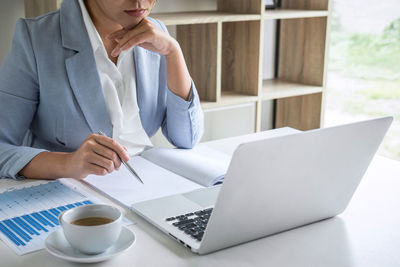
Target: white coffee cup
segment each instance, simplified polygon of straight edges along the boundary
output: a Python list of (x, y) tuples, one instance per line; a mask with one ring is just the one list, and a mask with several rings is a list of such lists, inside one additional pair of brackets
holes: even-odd
[[(93, 205), (88, 205), (76, 207), (62, 212), (58, 217), (60, 225), (62, 226), (65, 237), (72, 247), (86, 254), (98, 254), (103, 252), (115, 243), (119, 237), (122, 226), (122, 214), (120, 210), (112, 206), (100, 204), (95, 204)], [(112, 221), (104, 224), (87, 226), (72, 224), (77, 220), (91, 217), (99, 217), (111, 219)]]

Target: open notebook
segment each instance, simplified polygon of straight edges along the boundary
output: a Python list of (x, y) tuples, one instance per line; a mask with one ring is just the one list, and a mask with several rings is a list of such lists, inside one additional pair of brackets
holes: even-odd
[(127, 207), (139, 202), (175, 194), (188, 192), (197, 189), (214, 185), (222, 182), (228, 168), (231, 156), (210, 148), (199, 146), (191, 150), (185, 149), (153, 148), (145, 151), (139, 155), (131, 158), (129, 162), (142, 179), (145, 184), (141, 184), (122, 164), (120, 170), (104, 176), (91, 175), (84, 179), (85, 182)]

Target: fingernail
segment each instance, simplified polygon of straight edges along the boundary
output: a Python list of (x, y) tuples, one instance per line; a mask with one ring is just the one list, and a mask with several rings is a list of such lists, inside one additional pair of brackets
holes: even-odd
[(111, 52), (111, 56), (115, 57), (118, 56), (119, 52), (120, 54), (121, 49), (116, 48)]

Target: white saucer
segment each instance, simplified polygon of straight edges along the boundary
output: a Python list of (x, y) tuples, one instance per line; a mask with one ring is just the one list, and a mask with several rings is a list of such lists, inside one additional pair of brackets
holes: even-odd
[(103, 261), (115, 256), (121, 253), (129, 248), (133, 245), (135, 241), (135, 237), (134, 233), (124, 226), (123, 226), (119, 237), (115, 244), (109, 248), (104, 252), (99, 254), (93, 255), (84, 254), (75, 249), (71, 247), (68, 241), (67, 241), (61, 228), (56, 231), (52, 233), (46, 238), (45, 243), (45, 247), (48, 252), (53, 255), (62, 259), (73, 262), (86, 263), (91, 263)]

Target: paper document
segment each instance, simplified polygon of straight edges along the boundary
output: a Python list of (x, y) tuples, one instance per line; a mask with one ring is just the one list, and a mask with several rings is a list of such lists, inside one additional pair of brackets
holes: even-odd
[(189, 150), (181, 149), (173, 149), (155, 148), (148, 150), (137, 156), (131, 158), (129, 162), (142, 179), (145, 184), (141, 184), (123, 165), (119, 170), (105, 176), (101, 176), (91, 175), (84, 179), (85, 182), (117, 201), (126, 207), (131, 207), (132, 204), (148, 200), (186, 192), (213, 185), (222, 181), (229, 165), (230, 157), (215, 150), (203, 147), (203, 148)]
[(202, 186), (156, 165), (149, 161), (139, 156), (136, 156), (131, 158), (129, 162), (140, 176), (144, 183), (144, 185), (139, 181), (122, 165), (119, 171), (115, 171), (112, 173), (105, 176), (89, 175), (84, 181), (100, 191), (104, 193), (129, 209), (132, 204), (147, 200), (190, 191), (196, 189), (201, 188)]
[(40, 184), (34, 183), (30, 184), (26, 184), (21, 188), (13, 188), (12, 190), (4, 192), (0, 194), (0, 238), (15, 252), (19, 255), (22, 255), (39, 250), (44, 248), (44, 242), (48, 235), (59, 228), (58, 219), (58, 214), (64, 210), (79, 206), (91, 204), (99, 201), (95, 198), (86, 196), (70, 188), (58, 181)]

